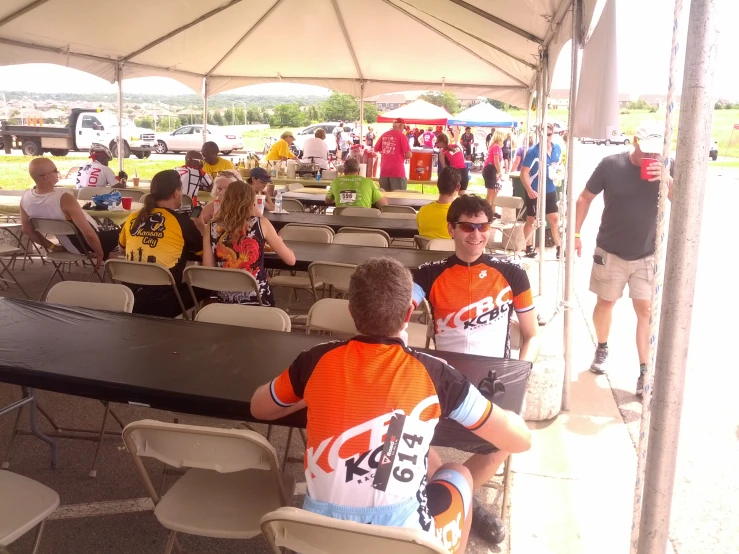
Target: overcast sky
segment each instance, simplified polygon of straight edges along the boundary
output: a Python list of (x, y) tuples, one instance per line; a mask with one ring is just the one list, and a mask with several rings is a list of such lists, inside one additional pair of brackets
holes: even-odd
[[(618, 0), (618, 28), (619, 92), (635, 94), (665, 94), (667, 89), (674, 0)], [(32, 64), (28, 65), (0, 67), (0, 90), (24, 90), (34, 92), (115, 92), (115, 86), (97, 77), (60, 66)], [(739, 21), (739, 0), (718, 0), (720, 32), (717, 55), (716, 74), (713, 90), (715, 96), (739, 100), (739, 74), (736, 61), (737, 49), (736, 26)], [(124, 80), (124, 92), (135, 93), (183, 94), (192, 92), (189, 88), (171, 79), (155, 77)], [(281, 83), (269, 83), (234, 90), (230, 93), (255, 94), (306, 94), (326, 92), (326, 89), (304, 85)], [(557, 63), (552, 84), (553, 88), (569, 88), (569, 44), (563, 50)], [(690, 2), (685, 0), (681, 26), (681, 55), (678, 67), (682, 70), (688, 14)], [(679, 74), (678, 87), (683, 82)]]

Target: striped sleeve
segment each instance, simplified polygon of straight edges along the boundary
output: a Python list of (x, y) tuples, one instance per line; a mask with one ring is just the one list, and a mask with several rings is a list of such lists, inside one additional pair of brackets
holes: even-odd
[(501, 272), (507, 281), (511, 289), (513, 306), (516, 312), (521, 313), (529, 311), (535, 308), (529, 279), (525, 269), (517, 263), (507, 262), (500, 268)]
[(476, 387), (470, 385), (466, 396), (456, 409), (452, 411), (449, 417), (472, 431), (479, 429), (488, 419), (493, 409), (492, 403), (482, 395)]
[(270, 383), (270, 393), (273, 400), (278, 406), (285, 407), (291, 406), (297, 403), (301, 399), (295, 392), (292, 385), (290, 377), (290, 370), (287, 369)]

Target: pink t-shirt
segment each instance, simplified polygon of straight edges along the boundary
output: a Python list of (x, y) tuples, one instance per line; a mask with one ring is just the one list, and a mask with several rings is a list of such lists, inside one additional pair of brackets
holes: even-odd
[(406, 174), (404, 165), (405, 157), (405, 153), (410, 151), (410, 147), (408, 139), (403, 133), (393, 130), (389, 130), (379, 137), (374, 149), (381, 154), (380, 177), (397, 178), (405, 178)]
[(446, 159), (448, 165), (455, 168), (459, 169), (466, 168), (466, 164), (464, 156), (464, 152), (458, 147), (454, 147), (454, 150), (448, 150), (444, 151)]
[(494, 165), (494, 157), (496, 154), (499, 156), (499, 160), (502, 161), (503, 154), (502, 153), (502, 149), (500, 145), (493, 143), (489, 149), (488, 155), (486, 159), (485, 165)]
[(422, 137), (424, 148), (433, 148), (436, 136), (432, 131), (427, 131), (423, 133)]

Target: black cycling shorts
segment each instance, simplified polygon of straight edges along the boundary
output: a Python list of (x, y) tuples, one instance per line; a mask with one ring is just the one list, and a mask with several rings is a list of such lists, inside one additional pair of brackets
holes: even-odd
[(495, 166), (491, 164), (487, 164), (483, 169), (482, 174), (484, 181), (486, 189), (490, 189), (500, 191), (502, 187), (502, 183), (497, 180), (497, 171)]
[[(557, 192), (546, 193), (545, 205), (546, 203), (545, 214), (558, 213), (558, 205), (557, 207), (558, 197)], [(526, 199), (527, 217), (535, 217), (538, 198), (532, 199), (527, 196)]]

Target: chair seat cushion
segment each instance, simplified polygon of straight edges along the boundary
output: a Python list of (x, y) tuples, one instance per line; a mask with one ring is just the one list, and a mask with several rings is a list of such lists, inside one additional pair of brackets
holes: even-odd
[(87, 260), (87, 256), (80, 254), (73, 253), (64, 251), (53, 251), (55, 252), (50, 252), (44, 257), (47, 259), (59, 263), (74, 262), (83, 260)]
[(7, 546), (48, 517), (59, 505), (59, 496), (54, 490), (36, 481), (14, 473), (2, 470), (0, 476), (0, 546)]
[[(260, 520), (263, 515), (282, 506), (272, 475), (262, 470), (249, 470), (231, 473), (220, 473), (208, 470), (190, 469), (169, 490), (155, 507), (154, 514), (165, 528), (194, 535), (219, 538), (247, 539), (261, 534)], [(283, 486), (289, 501), (294, 489), (294, 478), (283, 474)]]

